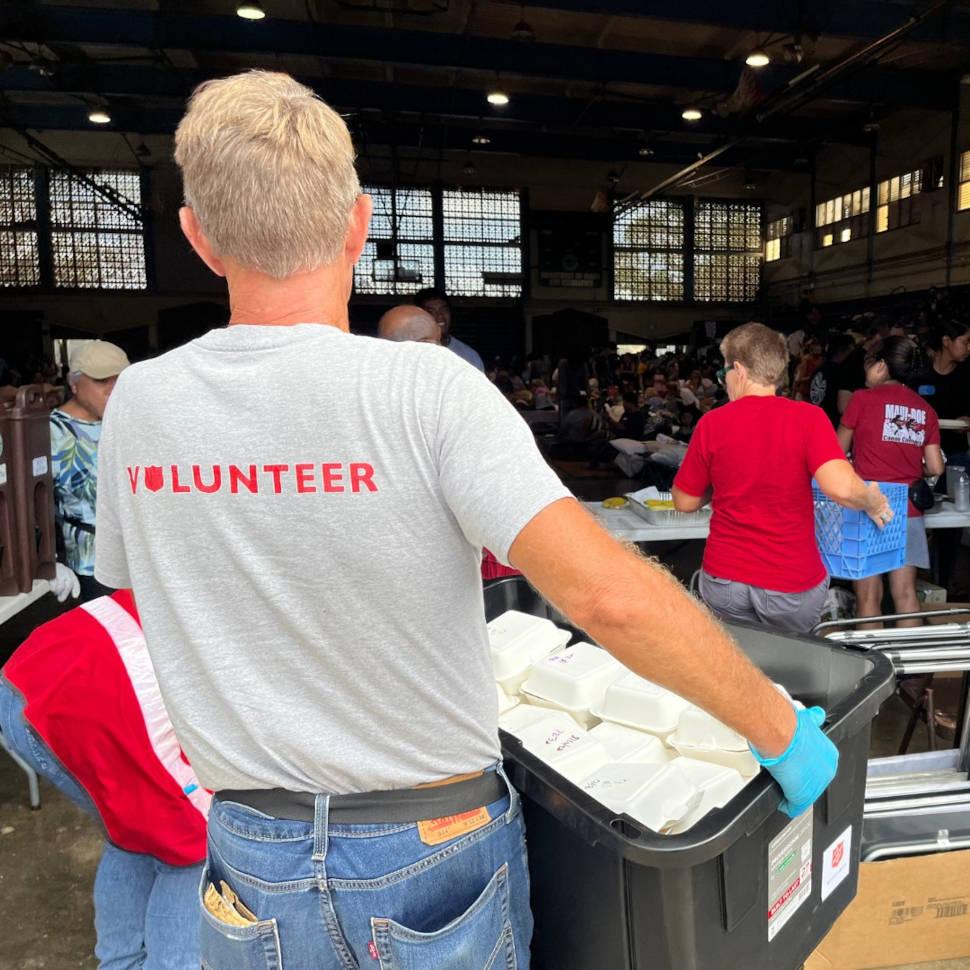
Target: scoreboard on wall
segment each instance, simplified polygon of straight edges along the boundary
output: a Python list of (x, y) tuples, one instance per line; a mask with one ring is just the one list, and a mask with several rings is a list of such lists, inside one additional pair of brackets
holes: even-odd
[(532, 213), (537, 236), (538, 285), (542, 287), (556, 287), (566, 289), (598, 289), (604, 284), (604, 258), (606, 219), (594, 214), (578, 212), (552, 212), (539, 210)]

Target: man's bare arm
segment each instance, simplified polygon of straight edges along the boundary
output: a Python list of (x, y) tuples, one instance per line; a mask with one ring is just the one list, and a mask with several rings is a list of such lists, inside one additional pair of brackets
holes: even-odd
[(747, 738), (766, 757), (777, 757), (788, 747), (796, 726), (794, 709), (738, 648), (724, 628), (663, 568), (613, 539), (574, 499), (564, 499), (550, 505), (529, 522), (511, 545), (510, 560), (544, 597), (630, 669), (699, 705)]

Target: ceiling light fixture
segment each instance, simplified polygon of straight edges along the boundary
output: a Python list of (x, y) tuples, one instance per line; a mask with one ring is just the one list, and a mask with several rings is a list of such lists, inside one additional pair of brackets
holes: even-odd
[(520, 20), (514, 27), (512, 33), (512, 38), (521, 43), (529, 43), (534, 42), (536, 38), (534, 30), (530, 24), (524, 20)]
[(489, 91), (486, 96), (488, 103), (494, 106), (504, 106), (508, 104), (510, 100), (509, 95), (501, 89), (496, 88)]
[(698, 121), (703, 117), (703, 113), (699, 108), (691, 106), (686, 108), (682, 112), (682, 117), (685, 121), (692, 122)]
[(94, 109), (89, 112), (88, 119), (92, 123), (101, 125), (110, 123), (112, 119), (109, 113), (103, 109)]
[(745, 63), (750, 67), (757, 69), (763, 68), (770, 64), (771, 60), (770, 55), (763, 49), (759, 48), (752, 51), (747, 55)]
[(257, 21), (265, 18), (266, 14), (262, 6), (255, 0), (246, 0), (237, 6), (236, 13), (240, 18), (252, 21)]
[(639, 148), (638, 153), (641, 157), (651, 157), (655, 154), (655, 150), (649, 146), (643, 146)]
[(472, 140), (473, 144), (482, 146), (487, 145), (491, 143), (491, 139), (487, 135), (479, 134), (474, 136)]

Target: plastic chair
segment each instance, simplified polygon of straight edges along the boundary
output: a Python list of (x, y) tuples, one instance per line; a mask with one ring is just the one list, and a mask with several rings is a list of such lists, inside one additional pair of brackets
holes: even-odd
[(23, 771), (27, 775), (29, 798), (29, 802), (31, 809), (36, 810), (41, 807), (39, 784), (37, 773), (18, 755), (11, 749), (6, 741), (2, 732), (0, 732), (0, 745), (10, 756), (13, 760)]

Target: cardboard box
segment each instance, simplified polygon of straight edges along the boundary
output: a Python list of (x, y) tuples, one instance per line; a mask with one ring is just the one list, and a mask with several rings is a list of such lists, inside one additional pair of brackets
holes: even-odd
[(928, 605), (933, 604), (945, 604), (947, 600), (947, 592), (945, 588), (922, 579), (916, 579), (916, 586), (917, 596), (920, 603)]
[(970, 956), (970, 850), (862, 864), (858, 894), (804, 966), (804, 970), (858, 970), (954, 959)]

